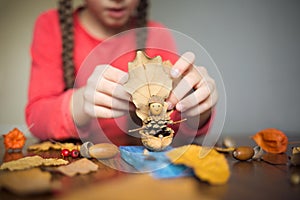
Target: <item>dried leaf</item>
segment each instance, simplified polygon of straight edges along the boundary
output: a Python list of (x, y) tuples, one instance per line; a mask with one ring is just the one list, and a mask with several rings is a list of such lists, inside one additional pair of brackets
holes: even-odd
[(63, 143), (57, 142), (53, 143), (49, 141), (46, 141), (44, 142), (32, 145), (28, 147), (28, 150), (35, 151), (48, 151), (49, 149), (58, 150), (67, 149), (69, 150), (78, 149), (79, 151), (80, 147), (81, 146), (71, 143)]
[(265, 129), (258, 132), (252, 137), (255, 142), (264, 150), (267, 152), (272, 153), (281, 153), (286, 152), (288, 143), (288, 139), (286, 135), (281, 131), (277, 129), (273, 128), (267, 128), (269, 129)]
[(99, 170), (98, 169), (98, 165), (89, 160), (85, 158), (83, 158), (81, 159), (76, 161), (71, 163), (71, 164), (65, 166), (61, 166), (57, 168), (57, 172), (58, 171), (68, 176), (74, 176), (77, 174), (87, 174), (91, 172)]
[(51, 174), (48, 172), (44, 172), (42, 171), (38, 168), (33, 168), (33, 169), (18, 171), (2, 173), (0, 173), (0, 188), (5, 188), (10, 191), (17, 194), (21, 195), (25, 195), (41, 193), (50, 191), (52, 188), (51, 178)]
[(221, 153), (229, 153), (234, 151), (236, 149), (233, 147), (224, 147), (226, 148), (220, 147), (214, 147), (215, 150)]
[[(167, 153), (167, 155), (171, 161), (175, 164), (182, 164), (187, 166), (193, 168), (195, 175), (201, 179), (201, 180), (209, 182), (210, 184), (217, 185), (224, 184), (229, 180), (230, 174), (229, 167), (226, 159), (224, 155), (220, 153), (213, 149), (207, 150), (201, 146), (193, 145), (188, 145), (174, 149)], [(207, 151), (205, 156), (201, 157), (199, 156), (202, 151)]]
[(2, 170), (3, 170), (7, 169), (11, 171), (18, 170), (22, 170), (40, 166), (52, 166), (63, 165), (68, 164), (68, 161), (62, 159), (58, 159), (54, 158), (45, 159), (39, 156), (28, 156), (30, 157), (25, 157), (20, 159), (8, 162), (3, 163), (0, 168)]
[(288, 157), (285, 153), (277, 154), (269, 153), (264, 154), (261, 158), (263, 160), (266, 162), (267, 162), (274, 165), (284, 165), (288, 163)]
[(136, 107), (136, 114), (142, 121), (146, 120), (149, 114), (149, 105), (148, 107), (150, 97), (155, 95), (165, 99), (169, 96), (169, 94), (172, 89), (172, 79), (170, 76), (170, 72), (171, 66), (169, 62), (162, 61), (162, 59), (159, 55), (153, 58), (148, 57), (144, 52), (138, 50), (136, 57), (134, 61), (128, 63), (128, 67), (129, 79), (124, 85), (125, 90), (132, 95), (132, 100)]
[(7, 150), (11, 149), (13, 150), (18, 149), (22, 149), (25, 144), (26, 140), (26, 138), (22, 132), (19, 129), (15, 128), (8, 133), (4, 135), (3, 134), (4, 139), (4, 143), (6, 151)]

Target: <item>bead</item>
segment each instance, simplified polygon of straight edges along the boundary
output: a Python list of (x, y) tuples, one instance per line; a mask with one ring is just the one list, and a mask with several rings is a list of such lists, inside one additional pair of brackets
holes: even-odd
[(74, 149), (73, 149), (70, 154), (71, 154), (71, 157), (74, 158), (78, 158), (80, 154), (78, 150)]
[(61, 154), (63, 157), (67, 157), (71, 155), (71, 152), (67, 149), (62, 149), (61, 152)]

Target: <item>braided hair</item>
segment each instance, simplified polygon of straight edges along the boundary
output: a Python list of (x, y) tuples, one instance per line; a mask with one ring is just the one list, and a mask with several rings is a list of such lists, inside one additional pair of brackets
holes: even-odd
[[(75, 76), (74, 55), (73, 57), (74, 49), (74, 41), (73, 18), (73, 11), (72, 0), (58, 0), (58, 9), (60, 26), (61, 30), (62, 44), (62, 56), (63, 72), (64, 76), (63, 76), (65, 84), (65, 90), (72, 88), (74, 84), (75, 80)], [(137, 50), (144, 50), (147, 36), (147, 29), (142, 27), (146, 27), (147, 23), (147, 18), (148, 0), (141, 0), (137, 8), (137, 13), (135, 25), (137, 29), (136, 32), (136, 42)]]

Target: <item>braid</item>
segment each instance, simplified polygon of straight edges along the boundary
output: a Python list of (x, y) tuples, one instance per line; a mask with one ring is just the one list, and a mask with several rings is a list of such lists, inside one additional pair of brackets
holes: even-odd
[(144, 50), (146, 45), (147, 33), (147, 14), (147, 9), (149, 5), (148, 0), (140, 0), (140, 2), (137, 8), (137, 16), (136, 27), (138, 28), (136, 32), (137, 38), (136, 42), (137, 46), (137, 50)]
[(73, 87), (75, 79), (74, 72), (73, 50), (74, 48), (73, 27), (73, 15), (72, 0), (59, 0), (58, 3), (58, 8), (60, 24), (61, 28), (62, 38), (62, 59), (63, 69), (64, 75), (65, 89), (66, 90)]
[[(75, 80), (74, 69), (73, 52), (74, 48), (73, 27), (73, 15), (72, 0), (58, 0), (58, 5), (59, 19), (61, 28), (62, 38), (62, 56), (63, 70), (65, 86), (65, 90), (73, 87)], [(146, 30), (147, 22), (147, 16), (148, 0), (141, 0), (137, 8), (137, 16), (136, 27), (138, 28), (136, 32), (137, 38), (136, 42), (138, 50), (144, 50), (147, 37), (147, 28)]]

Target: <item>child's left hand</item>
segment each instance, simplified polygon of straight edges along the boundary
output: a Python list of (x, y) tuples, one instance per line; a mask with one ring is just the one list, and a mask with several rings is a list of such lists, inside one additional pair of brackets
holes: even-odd
[(200, 67), (194, 66), (195, 55), (191, 52), (187, 52), (182, 55), (174, 65), (171, 70), (171, 76), (176, 79), (181, 76), (181, 79), (176, 86), (172, 91), (167, 101), (169, 105), (169, 109), (173, 109), (174, 107), (179, 111), (183, 113), (187, 117), (198, 117), (203, 114), (212, 109), (216, 103), (218, 99), (218, 93), (216, 89), (216, 85), (214, 79), (210, 77), (207, 71), (204, 67)]

